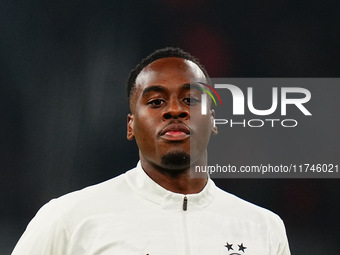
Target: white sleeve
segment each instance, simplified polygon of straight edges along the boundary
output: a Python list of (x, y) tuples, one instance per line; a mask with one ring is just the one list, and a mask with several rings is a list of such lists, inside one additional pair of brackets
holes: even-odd
[(279, 255), (291, 255), (290, 251), (287, 237), (285, 227), (283, 222), (279, 216), (275, 215), (277, 217), (271, 225), (270, 237), (272, 244), (271, 246), (272, 254)]
[(36, 215), (29, 224), (17, 244), (12, 253), (12, 255), (67, 255), (67, 245), (69, 236), (67, 229), (54, 200), (52, 200), (41, 208)]

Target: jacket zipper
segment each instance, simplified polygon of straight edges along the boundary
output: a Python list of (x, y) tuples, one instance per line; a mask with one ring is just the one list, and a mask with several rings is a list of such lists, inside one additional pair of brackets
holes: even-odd
[(185, 195), (183, 202), (183, 211), (186, 211), (187, 209), (187, 198)]
[(188, 212), (187, 211), (188, 203), (188, 199), (185, 195), (183, 201), (183, 208), (182, 206), (183, 212), (183, 221), (184, 239), (184, 254), (186, 255), (190, 255), (190, 247), (189, 238), (188, 227), (187, 216)]

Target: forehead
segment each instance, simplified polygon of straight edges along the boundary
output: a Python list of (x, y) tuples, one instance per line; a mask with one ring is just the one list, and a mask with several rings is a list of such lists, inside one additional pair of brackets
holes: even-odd
[(136, 79), (136, 91), (141, 91), (139, 90), (144, 89), (148, 86), (153, 85), (157, 85), (170, 86), (170, 85), (190, 83), (190, 79), (205, 79), (205, 76), (201, 69), (196, 64), (189, 60), (184, 59), (180, 58), (171, 57), (167, 58), (163, 58), (155, 61), (151, 63), (142, 70)]

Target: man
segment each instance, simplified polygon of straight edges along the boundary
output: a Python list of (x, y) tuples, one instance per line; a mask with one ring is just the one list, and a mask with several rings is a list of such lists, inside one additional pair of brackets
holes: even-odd
[(207, 147), (211, 134), (216, 134), (217, 130), (213, 123), (214, 114), (211, 109), (207, 115), (201, 115), (201, 91), (195, 84), (191, 84), (191, 79), (207, 80), (208, 76), (205, 70), (196, 59), (179, 49), (173, 48), (166, 48), (155, 52), (141, 62), (131, 73), (128, 83), (128, 91), (131, 112), (128, 116), (127, 127), (127, 138), (131, 140), (135, 139), (139, 148), (140, 161), (136, 168), (106, 182), (77, 191), (51, 201), (42, 208), (28, 226), (12, 254), (56, 255), (101, 254), (175, 255), (184, 254), (241, 254), (286, 255), (290, 254), (284, 226), (280, 218), (269, 211), (246, 202), (217, 188), (208, 176), (191, 177), (195, 165), (207, 165)]

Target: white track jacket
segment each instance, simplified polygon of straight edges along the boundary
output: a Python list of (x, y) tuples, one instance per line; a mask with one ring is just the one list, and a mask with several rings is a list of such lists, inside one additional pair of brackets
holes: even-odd
[(284, 226), (282, 221), (276, 214), (247, 202), (216, 187), (213, 181), (209, 179), (206, 186), (200, 193), (187, 195), (174, 193), (164, 189), (146, 175), (139, 162), (137, 167), (117, 177), (102, 183), (74, 192), (52, 200), (42, 207), (30, 223), (15, 248), (12, 255), (239, 255), (289, 255), (290, 253)]

